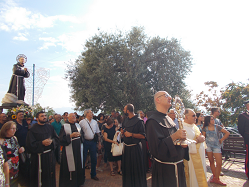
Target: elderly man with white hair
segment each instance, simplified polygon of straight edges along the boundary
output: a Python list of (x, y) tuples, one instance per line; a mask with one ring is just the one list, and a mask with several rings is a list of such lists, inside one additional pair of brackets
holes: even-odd
[(61, 145), (63, 146), (61, 159), (60, 172), (59, 186), (62, 187), (78, 187), (83, 186), (85, 180), (83, 176), (86, 174), (84, 174), (83, 155), (83, 133), (81, 128), (79, 124), (76, 123), (76, 117), (74, 113), (70, 113), (68, 116), (68, 122), (65, 123), (61, 128), (60, 135), (59, 137)]
[(83, 160), (84, 165), (85, 165), (88, 149), (90, 154), (91, 160), (91, 179), (98, 181), (99, 179), (96, 175), (97, 154), (97, 142), (95, 137), (94, 139), (95, 134), (99, 135), (98, 136), (98, 146), (99, 150), (101, 148), (100, 137), (100, 131), (96, 120), (93, 119), (93, 114), (91, 110), (90, 109), (86, 109), (84, 112), (85, 119), (81, 120), (80, 123), (79, 123), (84, 133), (84, 140), (85, 138), (84, 145), (84, 152), (83, 150), (84, 158), (84, 162)]
[(196, 113), (191, 109), (185, 109), (185, 114), (184, 112), (185, 118), (183, 124), (183, 129), (185, 129), (187, 133), (187, 138), (193, 140), (197, 141), (196, 142), (189, 145), (189, 161), (184, 160), (185, 171), (187, 186), (203, 187), (207, 187), (208, 186), (206, 176), (206, 170), (205, 149), (205, 138), (201, 133), (199, 129), (195, 124), (197, 117), (196, 118)]

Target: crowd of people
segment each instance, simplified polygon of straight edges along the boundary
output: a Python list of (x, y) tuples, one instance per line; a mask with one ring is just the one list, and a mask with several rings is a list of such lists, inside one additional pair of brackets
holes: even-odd
[[(0, 186), (11, 186), (16, 187), (20, 184), (33, 187), (37, 186), (56, 187), (55, 172), (55, 163), (60, 164), (59, 187), (78, 187), (84, 185), (86, 178), (84, 169), (91, 169), (90, 174), (91, 179), (98, 181), (97, 172), (102, 172), (109, 162), (110, 176), (122, 175), (122, 182), (124, 187), (147, 187), (146, 172), (152, 172), (152, 186), (201, 186), (207, 186), (206, 164), (205, 155), (207, 155), (212, 173), (210, 182), (225, 186), (226, 184), (220, 180), (222, 157), (222, 143), (229, 135), (218, 118), (220, 114), (220, 109), (216, 107), (212, 108), (210, 116), (187, 108), (184, 113), (184, 118), (181, 122), (177, 117), (177, 113), (171, 107), (171, 96), (165, 91), (159, 91), (154, 96), (156, 111), (151, 111), (146, 114), (140, 110), (136, 113), (133, 104), (127, 104), (123, 110), (123, 115), (114, 110), (108, 115), (101, 113), (95, 117), (90, 109), (86, 109), (81, 117), (76, 113), (55, 114), (47, 117), (43, 111), (36, 113), (36, 120), (24, 119), (23, 111), (17, 111), (15, 120), (8, 121), (6, 114), (0, 113), (0, 144), (0, 159), (1, 163), (0, 174)], [(114, 155), (114, 145), (123, 146), (122, 154)], [(246, 104), (249, 111), (249, 100)], [(100, 164), (103, 159), (104, 165)], [(116, 173), (113, 166), (117, 168)]]

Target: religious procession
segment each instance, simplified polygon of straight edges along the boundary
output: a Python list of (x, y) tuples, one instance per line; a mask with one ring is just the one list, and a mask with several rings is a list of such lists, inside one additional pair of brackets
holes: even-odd
[[(76, 187), (85, 186), (93, 181), (101, 181), (97, 174), (103, 172), (103, 168), (109, 168), (109, 177), (120, 176), (122, 181), (120, 186), (127, 187), (147, 187), (149, 173), (151, 181), (150, 186), (155, 187), (203, 187), (213, 185), (226, 186), (226, 182), (222, 178), (222, 159), (225, 149), (224, 142), (230, 137), (230, 133), (218, 118), (220, 114), (220, 108), (214, 106), (211, 110), (211, 115), (206, 115), (189, 108), (185, 108), (183, 103), (179, 96), (172, 97), (167, 91), (158, 91), (153, 95), (155, 111), (149, 111), (145, 113), (141, 110), (135, 109), (133, 103), (128, 103), (124, 106), (123, 111), (113, 111), (109, 114), (100, 113), (94, 116), (92, 109), (85, 109), (82, 117), (76, 113), (64, 112), (64, 115), (56, 114), (47, 117), (45, 111), (39, 111), (33, 119), (32, 108), (24, 102), (25, 92), (24, 79), (30, 76), (29, 70), (23, 66), (27, 59), (25, 55), (18, 55), (17, 62), (13, 67), (13, 72), (8, 91), (2, 101), (1, 109), (11, 109), (10, 114), (0, 113), (0, 136), (1, 140), (0, 155), (1, 164), (0, 171), (0, 186), (11, 187), (25, 186), (34, 187)], [(245, 160), (245, 175), (249, 177), (248, 173), (249, 115), (249, 100), (245, 100), (244, 104), (246, 111), (238, 116), (238, 131), (244, 139), (244, 145), (246, 153)], [(206, 161), (208, 160), (212, 175), (208, 179)], [(102, 182), (100, 186), (106, 186)]]

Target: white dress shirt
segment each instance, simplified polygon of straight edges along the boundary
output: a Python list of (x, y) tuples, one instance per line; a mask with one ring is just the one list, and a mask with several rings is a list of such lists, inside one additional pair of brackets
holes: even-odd
[[(87, 140), (92, 140), (94, 138), (94, 134), (96, 133), (100, 133), (100, 131), (96, 120), (92, 119), (91, 122), (89, 122), (87, 118), (86, 118), (82, 120), (81, 120), (79, 124), (81, 127), (84, 133), (84, 138)], [(90, 124), (90, 126), (88, 125)], [(91, 126), (91, 128), (89, 127)], [(92, 130), (90, 129), (92, 128)]]

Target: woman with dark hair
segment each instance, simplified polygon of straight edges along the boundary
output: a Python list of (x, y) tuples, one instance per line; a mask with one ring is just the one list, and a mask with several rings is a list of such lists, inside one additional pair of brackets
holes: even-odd
[(196, 120), (196, 125), (199, 129), (201, 133), (202, 131), (204, 119), (204, 117), (203, 113), (199, 112), (197, 112), (196, 115), (197, 119)]
[(119, 130), (120, 132), (120, 128), (122, 127), (122, 124), (118, 122), (120, 121), (118, 119), (114, 119), (114, 125), (116, 126), (116, 130)]
[(100, 113), (97, 118), (98, 118), (98, 123), (100, 131), (102, 128), (102, 126), (105, 122), (105, 117), (103, 113)]
[(119, 128), (122, 127), (123, 118), (120, 114), (117, 118), (117, 121)]
[(112, 156), (111, 147), (113, 142), (114, 143), (118, 145), (118, 142), (113, 141), (114, 136), (116, 132), (116, 127), (117, 126), (113, 125), (113, 121), (110, 117), (107, 121), (107, 124), (105, 129), (104, 130), (104, 139), (106, 143), (106, 150), (110, 167), (111, 171), (111, 176), (115, 176), (115, 174), (113, 170), (113, 162), (117, 161), (118, 167), (118, 174), (122, 175), (121, 166), (121, 161), (122, 155), (120, 156)]
[[(101, 138), (101, 149), (98, 150), (97, 162), (96, 169), (98, 171), (102, 172), (104, 171), (100, 168), (100, 164), (103, 156), (104, 149), (104, 145), (103, 138)], [(105, 122), (105, 117), (103, 113), (100, 113), (97, 118), (98, 119), (98, 123), (97, 121), (100, 130), (102, 131), (100, 133), (101, 137), (103, 137), (102, 130), (103, 125)], [(107, 165), (107, 159), (108, 158), (104, 159), (104, 161)]]
[[(220, 178), (221, 167), (222, 163), (221, 144), (229, 135), (230, 133), (220, 126), (219, 125), (215, 125), (215, 121), (213, 116), (206, 116), (204, 120), (204, 124), (202, 132), (206, 139), (205, 139), (207, 146), (206, 152), (210, 163), (210, 167), (213, 174), (213, 175), (211, 178), (210, 183), (215, 183), (221, 185), (226, 186), (226, 184), (220, 181), (219, 176)], [(219, 132), (221, 132), (225, 134), (220, 140), (219, 138)], [(214, 161), (214, 157), (216, 161), (216, 166), (215, 168)]]
[(4, 124), (0, 132), (0, 138), (4, 139), (3, 140), (3, 146), (5, 150), (7, 156), (9, 168), (10, 186), (13, 187), (17, 187), (18, 185), (17, 179), (19, 170), (19, 153), (23, 153), (24, 151), (24, 147), (20, 147), (18, 143), (17, 139), (14, 135), (16, 131), (16, 123), (12, 121), (9, 121)]

